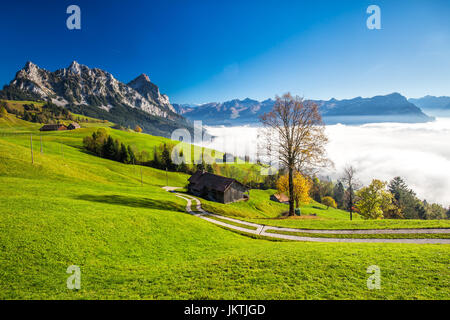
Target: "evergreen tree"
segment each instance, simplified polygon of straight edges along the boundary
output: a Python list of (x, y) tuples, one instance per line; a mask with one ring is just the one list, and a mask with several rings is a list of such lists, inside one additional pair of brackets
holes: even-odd
[(321, 197), (322, 199), (320, 181), (317, 177), (313, 177), (312, 182), (311, 195), (314, 201), (321, 203)]
[(395, 200), (395, 202), (400, 208), (403, 213), (404, 217), (408, 219), (425, 219), (426, 213), (425, 208), (423, 204), (416, 196), (415, 192), (408, 187), (404, 180), (400, 177), (394, 177), (390, 182), (388, 188), (392, 194)]
[(173, 165), (170, 152), (166, 144), (164, 144), (163, 149), (161, 156), (161, 160), (163, 167), (163, 169), (173, 170)]
[(32, 119), (32, 118), (29, 112), (27, 111), (25, 111), (22, 119), (25, 121), (31, 121)]
[(115, 156), (115, 150), (114, 141), (112, 137), (110, 136), (108, 136), (102, 148), (102, 156), (105, 158), (109, 159), (114, 160)]
[(127, 148), (130, 160), (129, 160), (130, 162), (129, 163), (135, 164), (136, 162), (136, 157), (134, 152), (130, 145), (129, 144)]
[(130, 155), (126, 146), (122, 143), (121, 145), (120, 152), (120, 160), (121, 162), (126, 164), (130, 163), (130, 159), (131, 159)]
[(114, 152), (113, 159), (119, 162), (121, 161), (121, 147), (120, 143), (116, 138), (114, 141)]
[(161, 168), (161, 166), (157, 150), (156, 146), (155, 145), (154, 150), (153, 159), (151, 163), (151, 166), (155, 168)]
[(177, 171), (180, 172), (188, 173), (188, 168), (185, 162), (183, 160), (177, 167)]
[(333, 193), (333, 197), (336, 202), (337, 206), (341, 209), (344, 208), (345, 192), (344, 186), (343, 185), (341, 181), (339, 181), (334, 187)]

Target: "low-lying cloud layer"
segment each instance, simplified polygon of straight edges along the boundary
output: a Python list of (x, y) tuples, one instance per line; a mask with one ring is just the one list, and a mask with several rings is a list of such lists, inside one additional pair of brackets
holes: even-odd
[[(437, 202), (446, 206), (450, 206), (450, 118), (439, 118), (435, 122), (419, 124), (406, 124), (392, 123), (368, 124), (359, 126), (335, 125), (327, 126), (326, 131), (330, 141), (327, 147), (328, 156), (335, 163), (335, 168), (322, 173), (328, 175), (333, 179), (339, 179), (344, 165), (351, 164), (358, 169), (358, 178), (363, 184), (367, 184), (375, 178), (387, 181), (396, 176), (402, 176), (411, 188), (416, 192), (419, 197), (430, 202)], [(217, 137), (208, 146), (218, 150), (229, 152), (238, 155), (250, 154), (253, 159), (256, 155), (257, 135), (258, 128), (245, 126), (243, 127), (207, 127), (208, 132)]]

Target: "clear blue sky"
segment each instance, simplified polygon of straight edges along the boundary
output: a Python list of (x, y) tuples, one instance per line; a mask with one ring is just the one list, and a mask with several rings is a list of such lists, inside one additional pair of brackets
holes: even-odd
[[(0, 13), (0, 85), (8, 83), (28, 59), (50, 71), (68, 66), (72, 60), (109, 71), (121, 81), (126, 82), (145, 72), (174, 103), (198, 103), (248, 97), (258, 99), (264, 99), (289, 91), (312, 99), (347, 98), (399, 92), (409, 97), (417, 97), (425, 95), (450, 95), (450, 0), (328, 1), (270, 1), (222, 0), (98, 1), (2, 1)], [(80, 5), (82, 14), (82, 31), (71, 31), (66, 28), (66, 7), (71, 4)], [(380, 5), (382, 30), (367, 30), (366, 25), (366, 8), (372, 4)]]

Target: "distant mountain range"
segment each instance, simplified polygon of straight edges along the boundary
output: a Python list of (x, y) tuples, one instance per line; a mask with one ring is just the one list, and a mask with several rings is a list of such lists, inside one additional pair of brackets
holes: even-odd
[(418, 106), (428, 114), (434, 116), (450, 117), (450, 97), (446, 96), (442, 96), (438, 97), (434, 96), (428, 96), (430, 95), (417, 99), (409, 99), (410, 102)]
[[(137, 125), (141, 126), (145, 132), (162, 136), (168, 136), (176, 129), (182, 127), (192, 129), (191, 120), (202, 120), (205, 125), (238, 125), (259, 123), (259, 116), (272, 110), (275, 102), (272, 98), (260, 102), (249, 98), (242, 100), (237, 99), (220, 103), (213, 102), (200, 105), (171, 104), (168, 97), (160, 92), (158, 86), (151, 82), (147, 75), (142, 74), (127, 84), (120, 82), (110, 73), (97, 68), (90, 68), (75, 61), (68, 67), (51, 72), (41, 68), (31, 62), (27, 62), (24, 68), (18, 71), (14, 79), (0, 91), (0, 98), (14, 100), (49, 100), (58, 105), (63, 106), (75, 113), (111, 121), (125, 127), (133, 128)], [(388, 95), (369, 98), (358, 98), (342, 100), (312, 100), (318, 104), (325, 124), (341, 123), (346, 124), (357, 124), (379, 122), (406, 122), (411, 123), (431, 121), (435, 119), (425, 114), (419, 107), (425, 110), (438, 109), (450, 110), (450, 97), (433, 97), (429, 96), (419, 99), (407, 99), (398, 93), (393, 93)]]
[(68, 67), (51, 72), (41, 68), (31, 62), (27, 62), (24, 68), (18, 71), (14, 79), (0, 91), (0, 98), (14, 100), (50, 100), (57, 105), (66, 107), (73, 112), (102, 119), (106, 119), (126, 127), (128, 126), (133, 128), (137, 125), (141, 126), (145, 132), (168, 137), (172, 131), (180, 127), (190, 127), (189, 123), (183, 117), (176, 113), (167, 96), (160, 93), (158, 87), (152, 83), (147, 75), (143, 74), (127, 84), (118, 81), (112, 74), (97, 68), (92, 69), (75, 61)]
[[(332, 99), (327, 101), (323, 100), (311, 100), (317, 103), (325, 123), (330, 124), (342, 123), (345, 124), (358, 124), (378, 122), (401, 122), (412, 123), (433, 121), (435, 119), (427, 115), (419, 108), (397, 92), (383, 96), (377, 96), (370, 98), (364, 98), (358, 97), (353, 99), (341, 100)], [(200, 120), (207, 125), (232, 125), (255, 124), (259, 123), (259, 116), (272, 110), (275, 100), (269, 99), (261, 102), (247, 98), (243, 100), (237, 99), (221, 103), (208, 103), (200, 105), (174, 104), (173, 107), (178, 113), (191, 120)]]

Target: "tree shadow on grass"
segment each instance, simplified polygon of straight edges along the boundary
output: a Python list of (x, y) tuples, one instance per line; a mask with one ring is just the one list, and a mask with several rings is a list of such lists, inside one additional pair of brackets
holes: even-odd
[(171, 201), (163, 200), (156, 200), (147, 198), (137, 197), (118, 195), (97, 195), (87, 194), (85, 195), (81, 195), (76, 197), (76, 199), (94, 202), (116, 205), (132, 207), (137, 208), (144, 208), (160, 210), (165, 210), (174, 211), (185, 212), (185, 206)]

